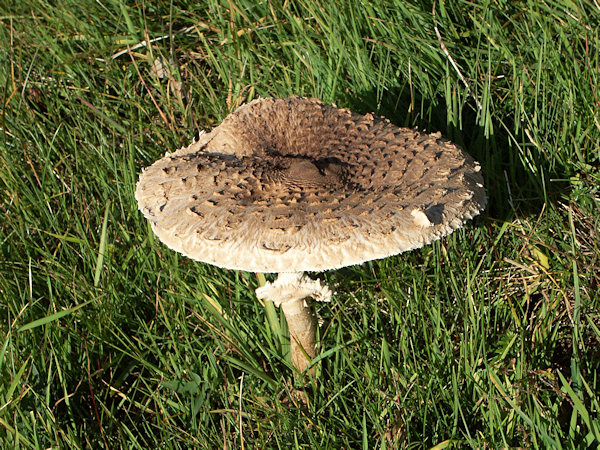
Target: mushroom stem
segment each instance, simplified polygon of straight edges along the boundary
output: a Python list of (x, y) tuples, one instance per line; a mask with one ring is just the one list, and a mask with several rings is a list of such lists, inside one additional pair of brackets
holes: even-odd
[(273, 283), (269, 282), (256, 290), (257, 297), (264, 300), (268, 300), (281, 307), (286, 318), (290, 336), (290, 347), (292, 363), (300, 372), (304, 372), (312, 359), (316, 356), (316, 337), (317, 323), (306, 300), (310, 297), (318, 301), (330, 301), (332, 292), (327, 286), (323, 286), (319, 280), (314, 280), (306, 276), (302, 272), (278, 273), (278, 277)]
[(293, 366), (301, 372), (304, 372), (312, 359), (316, 356), (316, 339), (317, 323), (311, 309), (303, 299), (297, 299), (297, 300), (285, 302), (281, 306), (285, 316), (289, 330), (291, 359)]

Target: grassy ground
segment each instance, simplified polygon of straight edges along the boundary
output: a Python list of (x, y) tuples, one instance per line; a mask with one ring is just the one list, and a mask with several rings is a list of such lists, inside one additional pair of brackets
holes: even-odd
[[(600, 444), (600, 261), (600, 6), (594, 1), (356, 2), (230, 1), (4, 0), (0, 7), (0, 213), (0, 439), (7, 448), (369, 448), (474, 447), (583, 448)], [(169, 150), (189, 143), (196, 132), (213, 127), (240, 104), (258, 96), (287, 96), (293, 94), (313, 96), (362, 112), (376, 111), (399, 125), (443, 132), (482, 163), (490, 203), (483, 215), (450, 236), (425, 249), (321, 275), (338, 290), (332, 305), (318, 305), (324, 351), (316, 369), (320, 380), (302, 388), (285, 356), (285, 321), (268, 321), (253, 292), (258, 282), (253, 274), (221, 270), (180, 257), (154, 239), (132, 196), (139, 171)]]

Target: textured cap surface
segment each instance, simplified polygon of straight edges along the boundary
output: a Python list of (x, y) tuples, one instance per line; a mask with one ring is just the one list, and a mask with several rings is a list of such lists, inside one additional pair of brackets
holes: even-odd
[(448, 234), (481, 211), (487, 203), (479, 164), (455, 145), (436, 134), (427, 135), (414, 130), (396, 127), (387, 120), (370, 114), (360, 115), (311, 99), (293, 97), (285, 99), (259, 99), (240, 107), (211, 132), (201, 136), (199, 141), (164, 157), (142, 172), (135, 194), (140, 209), (149, 220), (156, 234), (167, 246), (194, 259), (227, 268), (259, 272), (321, 271), (356, 264), (420, 247)]

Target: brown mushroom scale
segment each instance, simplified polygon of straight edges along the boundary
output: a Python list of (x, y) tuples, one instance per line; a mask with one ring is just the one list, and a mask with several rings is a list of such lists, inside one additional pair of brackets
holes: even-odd
[(142, 173), (136, 194), (140, 208), (151, 222), (156, 233), (168, 246), (195, 259), (228, 268), (260, 272), (284, 272), (328, 270), (388, 256), (419, 247), (449, 233), (484, 208), (485, 196), (478, 164), (458, 147), (436, 134), (425, 134), (393, 125), (386, 119), (367, 114), (361, 115), (310, 99), (294, 97), (285, 99), (260, 99), (241, 107), (210, 133), (203, 135), (199, 141), (160, 160)]

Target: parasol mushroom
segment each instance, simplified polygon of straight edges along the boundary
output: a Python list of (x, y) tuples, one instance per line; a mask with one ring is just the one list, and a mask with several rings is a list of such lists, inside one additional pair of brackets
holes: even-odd
[(307, 298), (328, 302), (332, 290), (302, 274), (306, 271), (324, 271), (385, 257), (420, 247), (450, 233), (483, 210), (486, 200), (479, 164), (455, 145), (436, 134), (424, 134), (415, 130), (396, 127), (386, 119), (369, 114), (361, 115), (313, 99), (291, 97), (284, 99), (258, 99), (240, 107), (209, 133), (201, 135), (198, 141), (159, 160), (142, 172), (135, 192), (139, 207), (162, 242), (171, 248), (193, 259), (230, 269), (279, 274), (275, 281), (257, 289), (257, 296), (282, 307), (290, 332), (292, 363), (300, 372), (304, 371), (315, 356), (316, 326)]

